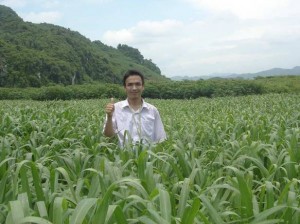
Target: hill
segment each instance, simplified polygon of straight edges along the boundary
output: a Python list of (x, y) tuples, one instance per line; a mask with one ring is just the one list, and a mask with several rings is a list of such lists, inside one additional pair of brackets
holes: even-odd
[(300, 66), (297, 66), (291, 69), (275, 68), (274, 68), (267, 70), (255, 73), (251, 73), (243, 74), (239, 75), (239, 77), (248, 78), (252, 79), (250, 78), (261, 77), (276, 76), (293, 75), (300, 75)]
[(237, 79), (235, 78), (242, 79), (253, 79), (257, 77), (264, 77), (277, 76), (296, 75), (300, 75), (300, 66), (297, 66), (291, 69), (275, 68), (255, 73), (245, 73), (239, 74), (229, 73), (231, 74), (225, 73), (214, 73), (207, 76), (195, 76), (191, 77), (185, 76), (177, 76), (170, 78), (173, 80), (179, 81), (184, 80), (195, 80), (206, 79), (225, 78), (232, 78)]
[(37, 87), (58, 84), (67, 85), (99, 82), (106, 83), (121, 83), (123, 73), (130, 68), (138, 69), (144, 73), (147, 80), (168, 80), (165, 76), (161, 75), (160, 69), (153, 63), (151, 59), (145, 59), (139, 50), (126, 45), (119, 44), (117, 48), (110, 47), (104, 44), (100, 41), (92, 41), (75, 31), (62, 27), (46, 23), (38, 24), (23, 21), (13, 10), (8, 7), (0, 5), (0, 87)]

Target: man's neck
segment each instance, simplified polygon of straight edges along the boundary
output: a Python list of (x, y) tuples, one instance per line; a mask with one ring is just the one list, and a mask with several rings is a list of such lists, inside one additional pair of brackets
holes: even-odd
[(128, 99), (128, 101), (129, 105), (132, 109), (137, 110), (142, 106), (142, 98), (137, 98), (133, 99)]

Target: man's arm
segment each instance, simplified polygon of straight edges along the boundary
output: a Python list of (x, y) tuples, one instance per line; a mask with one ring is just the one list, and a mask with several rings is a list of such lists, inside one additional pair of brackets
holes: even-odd
[(106, 137), (113, 137), (115, 133), (114, 130), (113, 125), (113, 121), (112, 119), (114, 111), (114, 98), (111, 98), (111, 102), (107, 104), (105, 109), (106, 115), (106, 123), (104, 128), (104, 132), (103, 132)]
[(115, 133), (114, 132), (112, 118), (112, 116), (108, 116), (107, 114), (106, 125), (105, 123), (104, 134), (106, 137), (113, 137)]

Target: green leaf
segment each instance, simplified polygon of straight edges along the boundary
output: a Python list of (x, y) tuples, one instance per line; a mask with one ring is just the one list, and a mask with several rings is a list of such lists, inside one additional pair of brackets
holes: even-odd
[(13, 201), (9, 202), (11, 212), (11, 216), (13, 223), (19, 223), (22, 218), (24, 218), (24, 214), (22, 202), (18, 200), (17, 201)]
[(22, 203), (23, 209), (22, 209), (24, 213), (24, 216), (29, 216), (30, 214), (30, 205), (28, 199), (27, 193), (22, 193), (18, 195), (18, 201), (20, 201)]
[(187, 224), (191, 223), (191, 224), (196, 222), (194, 220), (196, 216), (199, 211), (201, 204), (201, 202), (199, 198), (195, 198), (193, 201), (192, 206), (190, 207), (186, 207), (186, 208), (183, 215), (181, 223), (185, 223)]
[(117, 186), (116, 183), (113, 183), (107, 190), (104, 195), (104, 197), (100, 200), (98, 200), (97, 206), (95, 212), (92, 223), (95, 224), (104, 224), (108, 214), (109, 200), (111, 200), (111, 197), (114, 190)]
[(271, 182), (267, 181), (266, 182), (266, 193), (267, 191), (266, 198), (267, 196), (266, 201), (266, 205), (267, 203), (266, 209), (273, 208), (274, 206), (275, 199), (274, 198), (274, 194), (273, 187), (274, 187)]
[(94, 198), (88, 198), (80, 201), (73, 212), (70, 218), (70, 223), (75, 224), (79, 224), (83, 223), (83, 222), (87, 216), (91, 216), (92, 215), (88, 213), (92, 207), (96, 205), (98, 199)]
[(182, 218), (184, 213), (184, 211), (187, 205), (187, 201), (189, 197), (190, 189), (189, 183), (190, 185), (190, 180), (189, 178), (185, 178), (182, 185), (179, 199), (178, 212), (178, 216)]
[(45, 202), (43, 201), (40, 201), (36, 202), (36, 204), (39, 214), (40, 217), (44, 218), (48, 218), (48, 214)]
[(61, 197), (57, 197), (54, 199), (52, 211), (52, 216), (51, 216), (53, 223), (58, 224), (64, 224), (64, 217), (67, 204), (67, 202), (65, 198)]
[(41, 224), (53, 224), (53, 223), (43, 218), (39, 217), (27, 216), (29, 217), (26, 217), (22, 219), (17, 223), (20, 224), (24, 224), (22, 223), (26, 224), (28, 223)]
[(166, 220), (167, 222), (171, 223), (171, 213), (172, 209), (170, 199), (169, 193), (165, 190), (160, 188), (159, 191), (160, 206), (160, 210), (162, 218)]
[(73, 199), (76, 203), (77, 202), (77, 198), (75, 192), (73, 188), (73, 182), (71, 180), (69, 175), (66, 170), (62, 167), (59, 167), (55, 169), (60, 172), (63, 176), (67, 182), (69, 187), (69, 189), (73, 197)]
[(5, 195), (6, 191), (6, 186), (9, 180), (8, 176), (8, 172), (6, 173), (2, 176), (2, 177), (0, 181), (0, 204), (4, 203), (2, 204), (4, 204)]
[(28, 199), (31, 205), (32, 200), (31, 191), (28, 181), (27, 172), (27, 168), (24, 166), (23, 165), (20, 169), (20, 173), (21, 181), (22, 189), (23, 191), (21, 192), (26, 192), (28, 197)]
[(254, 217), (254, 219), (249, 223), (252, 224), (261, 224), (263, 222), (267, 221), (269, 216), (270, 216), (286, 208), (286, 206), (284, 205), (278, 205), (280, 206), (276, 206), (272, 208), (270, 208), (261, 212)]
[(252, 194), (251, 190), (248, 186), (243, 176), (243, 174), (240, 174), (238, 171), (237, 175), (237, 179), (238, 179), (240, 193), (241, 203), (241, 208), (242, 214), (245, 218), (249, 218), (253, 217), (253, 211)]
[(37, 200), (40, 201), (45, 201), (44, 193), (42, 189), (41, 182), (42, 182), (40, 177), (39, 172), (35, 163), (33, 162), (31, 162), (31, 167), (33, 182), (35, 189), (36, 194), (37, 196)]
[(208, 199), (203, 195), (201, 195), (199, 196), (202, 202), (204, 207), (205, 207), (208, 212), (210, 216), (211, 220), (213, 220), (214, 223), (221, 224), (225, 224), (218, 212), (212, 205)]
[(120, 206), (118, 205), (110, 205), (108, 211), (107, 219), (106, 223), (108, 223), (108, 219), (109, 221), (113, 216), (113, 220), (114, 219), (116, 223), (121, 224), (126, 224), (128, 223), (124, 214)]

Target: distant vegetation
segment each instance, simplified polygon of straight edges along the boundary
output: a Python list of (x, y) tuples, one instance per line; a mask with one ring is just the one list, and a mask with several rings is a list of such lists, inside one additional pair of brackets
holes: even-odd
[(47, 86), (57, 84), (66, 85), (90, 83), (121, 83), (122, 76), (125, 71), (130, 68), (135, 68), (140, 70), (146, 74), (148, 80), (166, 80), (167, 78), (161, 75), (160, 69), (149, 59), (144, 59), (139, 50), (126, 45), (119, 45), (117, 49), (106, 45), (99, 41), (92, 41), (78, 33), (65, 28), (49, 24), (35, 24), (23, 21), (14, 11), (7, 7), (0, 5), (0, 87), (36, 87)]
[[(282, 77), (271, 77), (263, 78), (261, 77), (254, 80), (224, 79), (219, 79), (192, 81), (169, 81), (161, 82), (147, 81), (145, 85), (145, 89), (143, 97), (157, 99), (195, 99), (201, 97), (208, 97), (210, 98), (224, 96), (235, 96), (256, 95), (270, 93), (300, 93), (300, 76), (284, 76)], [(0, 99), (22, 99), (45, 100), (53, 100), (58, 99), (62, 100), (79, 99), (90, 99), (114, 97), (120, 99), (125, 98), (125, 93), (122, 86), (117, 84), (85, 84), (87, 85), (54, 86), (35, 88), (0, 88)]]
[(300, 66), (295, 66), (294, 68), (288, 69), (278, 68), (274, 68), (267, 70), (254, 73), (242, 73), (238, 74), (230, 73), (214, 73), (209, 75), (201, 76), (174, 76), (170, 78), (175, 81), (190, 80), (194, 80), (218, 78), (235, 79), (253, 79), (258, 77), (262, 77), (279, 76), (300, 75)]

